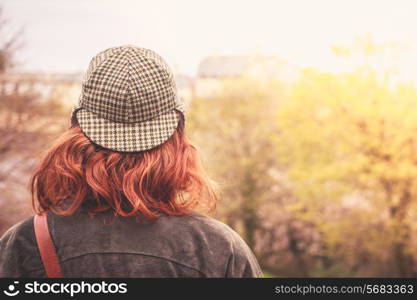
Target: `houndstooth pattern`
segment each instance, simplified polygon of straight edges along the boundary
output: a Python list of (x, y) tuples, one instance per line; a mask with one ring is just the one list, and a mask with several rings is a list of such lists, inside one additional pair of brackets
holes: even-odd
[(94, 142), (106, 148), (118, 151), (129, 152), (144, 151), (155, 147), (166, 141), (173, 133), (178, 125), (179, 113), (185, 114), (183, 102), (178, 97), (174, 78), (171, 69), (160, 56), (151, 50), (130, 46), (123, 46), (108, 49), (100, 53), (93, 58), (86, 73), (79, 102), (73, 112), (83, 132)]
[(94, 142), (105, 148), (123, 152), (133, 152), (151, 149), (165, 142), (174, 132), (177, 126), (180, 117), (178, 110), (173, 110), (154, 119), (139, 123), (134, 123), (130, 124), (110, 121), (100, 117), (84, 109), (77, 111), (77, 118), (82, 126), (83, 132)]
[(84, 82), (88, 81), (88, 80), (93, 72), (94, 71), (95, 71), (97, 67), (107, 59), (113, 55), (117, 53), (120, 53), (125, 48), (121, 47), (114, 47), (101, 52), (94, 57), (90, 62), (89, 66), (86, 73), (85, 74), (84, 78)]

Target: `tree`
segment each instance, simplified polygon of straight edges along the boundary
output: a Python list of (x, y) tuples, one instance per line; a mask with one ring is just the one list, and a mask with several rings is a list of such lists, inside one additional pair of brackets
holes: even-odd
[(271, 134), (275, 129), (271, 126), (272, 116), (276, 106), (276, 99), (280, 89), (272, 82), (268, 84), (257, 82), (249, 78), (238, 78), (224, 81), (222, 92), (218, 97), (207, 99), (193, 99), (189, 115), (189, 128), (192, 133), (192, 140), (201, 146), (203, 153), (209, 158), (210, 164), (209, 169), (215, 178), (219, 179), (223, 194), (222, 217), (235, 227), (241, 227), (248, 243), (251, 247), (255, 246), (255, 232), (259, 226), (258, 207), (270, 196), (269, 191), (272, 184), (270, 169), (274, 164), (275, 158), (270, 140)]
[(57, 95), (55, 87), (51, 93), (45, 96), (34, 89), (32, 80), (24, 79), (18, 74), (12, 73), (14, 64), (14, 55), (20, 36), (11, 32), (0, 10), (0, 137), (0, 234), (13, 224), (31, 213), (29, 196), (27, 185), (31, 170), (39, 153), (46, 148), (50, 141), (68, 126), (69, 109), (65, 107)]
[[(275, 141), (280, 164), (285, 165), (294, 187), (294, 192), (300, 200), (292, 208), (299, 218), (314, 221), (322, 238), (321, 264), (330, 274), (392, 276), (417, 276), (416, 255), (412, 245), (416, 242), (417, 184), (417, 141), (415, 135), (417, 131), (417, 113), (415, 109), (416, 89), (411, 85), (402, 85), (390, 80), (390, 72), (381, 73), (381, 70), (376, 70), (366, 63), (353, 72), (341, 74), (322, 73), (312, 70), (305, 70), (292, 95), (282, 106), (277, 117), (277, 122), (280, 132)], [(377, 45), (365, 48), (363, 54), (375, 53), (371, 49), (378, 49)]]
[(20, 45), (20, 38), (21, 32), (10, 32), (8, 24), (8, 20), (4, 17), (4, 13), (2, 7), (0, 7), (0, 75), (4, 73), (12, 68), (14, 64), (14, 54)]
[(241, 233), (258, 258), (263, 269), (273, 274), (292, 276), (307, 276), (309, 272), (312, 245), (318, 241), (310, 223), (296, 219), (286, 208), (287, 204), (296, 201), (277, 162), (272, 137), (277, 134), (277, 128), (274, 124), (276, 112), (281, 100), (287, 96), (289, 87), (275, 80), (257, 79), (250, 77), (237, 77), (235, 78), (223, 78), (220, 83), (222, 88), (216, 90), (216, 95), (207, 99), (193, 98), (187, 118), (189, 135), (204, 155), (210, 175), (220, 184), (221, 196), (218, 217)]

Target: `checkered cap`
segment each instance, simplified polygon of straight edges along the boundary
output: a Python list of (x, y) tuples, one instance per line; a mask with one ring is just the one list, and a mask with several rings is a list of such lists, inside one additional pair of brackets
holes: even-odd
[(81, 95), (78, 103), (72, 112), (73, 118), (76, 118), (84, 134), (92, 141), (101, 146), (115, 151), (128, 152), (133, 152), (149, 150), (165, 142), (176, 130), (181, 114), (185, 114), (184, 105), (177, 95), (175, 80), (172, 72), (162, 57), (150, 50), (129, 45), (107, 49), (94, 57), (91, 61), (83, 82)]

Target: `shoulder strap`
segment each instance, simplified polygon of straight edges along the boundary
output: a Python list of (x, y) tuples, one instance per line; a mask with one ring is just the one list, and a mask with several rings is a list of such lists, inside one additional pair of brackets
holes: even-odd
[(48, 278), (63, 278), (63, 276), (56, 250), (52, 241), (48, 226), (47, 219), (47, 211), (39, 215), (35, 215), (34, 220), (34, 226), (36, 239), (40, 255), (42, 261)]

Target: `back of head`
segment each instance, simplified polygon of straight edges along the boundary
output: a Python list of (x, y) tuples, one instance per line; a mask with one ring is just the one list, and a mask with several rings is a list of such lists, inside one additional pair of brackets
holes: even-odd
[(168, 66), (161, 57), (151, 50), (130, 46), (122, 46), (108, 49), (100, 53), (92, 59), (84, 80), (79, 102), (73, 110), (71, 128), (60, 137), (48, 151), (33, 175), (31, 183), (33, 204), (38, 211), (52, 210), (57, 213), (66, 215), (74, 213), (81, 205), (88, 204), (91, 214), (111, 210), (119, 216), (133, 216), (140, 213), (150, 219), (156, 219), (160, 214), (180, 215), (189, 213), (198, 207), (210, 208), (214, 207), (216, 196), (201, 166), (197, 151), (185, 136), (185, 112), (183, 104), (177, 95), (174, 77)]

